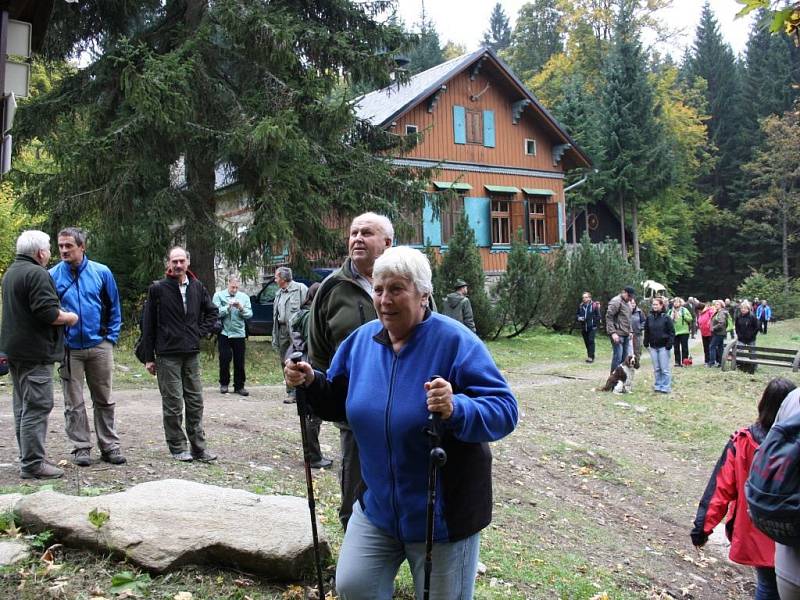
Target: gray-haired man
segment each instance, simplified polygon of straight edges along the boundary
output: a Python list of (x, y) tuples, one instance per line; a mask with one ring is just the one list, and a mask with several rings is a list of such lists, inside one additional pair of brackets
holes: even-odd
[[(275, 273), (275, 280), (279, 288), (274, 300), (273, 313), (272, 347), (278, 352), (279, 361), (282, 366), (288, 351), (291, 345), (291, 322), (305, 301), (308, 291), (307, 285), (293, 280), (292, 270), (287, 267), (279, 267)], [(294, 403), (294, 390), (287, 386), (287, 397), (283, 403)]]
[(20, 476), (25, 479), (51, 479), (63, 476), (63, 470), (45, 460), (45, 447), (48, 419), (53, 407), (53, 363), (64, 358), (63, 325), (73, 326), (78, 322), (78, 314), (61, 310), (55, 284), (45, 268), (50, 258), (50, 240), (48, 235), (38, 230), (29, 230), (22, 233), (17, 240), (15, 259), (2, 278), (2, 324), (0, 328), (0, 348), (7, 354), (13, 385), (13, 409), (16, 435), (20, 458)]

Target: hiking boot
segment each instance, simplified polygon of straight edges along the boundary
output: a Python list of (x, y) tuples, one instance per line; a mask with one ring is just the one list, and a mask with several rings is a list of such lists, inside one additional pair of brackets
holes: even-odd
[(331, 459), (323, 458), (318, 461), (311, 462), (310, 467), (314, 469), (318, 469), (329, 468), (334, 463)]
[(190, 462), (194, 459), (191, 453), (185, 450), (178, 452), (172, 452), (172, 458), (179, 461), (184, 462)]
[(123, 454), (121, 453), (120, 449), (116, 448), (108, 451), (109, 452), (101, 452), (101, 460), (108, 463), (116, 465), (126, 464), (127, 460)]
[(193, 452), (191, 455), (192, 459), (202, 462), (211, 462), (217, 460), (217, 455), (206, 450), (203, 450), (199, 452)]
[(71, 459), (75, 465), (83, 467), (90, 466), (92, 463), (91, 457), (89, 449), (81, 448), (73, 451), (73, 455)]
[(243, 388), (235, 389), (233, 392), (237, 394), (244, 397), (249, 396), (249, 392), (245, 389), (247, 388), (241, 387)]
[(295, 396), (291, 395), (286, 395), (288, 396), (284, 398), (283, 403), (286, 404), (295, 404), (296, 400)]
[(229, 390), (229, 389), (228, 385), (220, 385), (219, 390), (220, 394), (227, 394)]
[(43, 460), (35, 471), (20, 471), (20, 477), (23, 479), (56, 479), (61, 477), (65, 474), (63, 470)]
[(584, 361), (587, 363), (592, 363), (594, 362), (594, 358), (588, 358)]

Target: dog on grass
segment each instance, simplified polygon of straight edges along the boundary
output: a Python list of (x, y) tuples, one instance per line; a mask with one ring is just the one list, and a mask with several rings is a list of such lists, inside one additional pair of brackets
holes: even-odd
[(611, 374), (600, 391), (610, 391), (616, 394), (630, 393), (632, 389), (636, 365), (636, 361), (634, 356), (628, 355), (624, 360)]

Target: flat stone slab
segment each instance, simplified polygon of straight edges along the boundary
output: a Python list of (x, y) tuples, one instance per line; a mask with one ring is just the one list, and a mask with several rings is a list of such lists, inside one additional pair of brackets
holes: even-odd
[[(307, 499), (289, 496), (263, 496), (240, 490), (174, 479), (139, 484), (123, 492), (94, 497), (70, 496), (51, 491), (42, 491), (23, 497), (15, 507), (23, 527), (31, 531), (51, 530), (58, 541), (66, 545), (91, 549), (123, 556), (145, 569), (158, 574), (187, 564), (207, 564), (234, 568), (280, 580), (298, 580), (314, 572), (314, 553)], [(318, 526), (323, 561), (330, 556), (330, 548), (322, 528)], [(98, 527), (89, 520), (93, 510), (95, 523), (104, 522)]]
[(26, 543), (15, 541), (0, 541), (0, 566), (8, 566), (25, 559), (29, 556), (29, 549)]

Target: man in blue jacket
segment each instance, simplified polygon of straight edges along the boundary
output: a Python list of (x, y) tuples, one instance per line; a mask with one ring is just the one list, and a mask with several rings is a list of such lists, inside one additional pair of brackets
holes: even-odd
[(768, 324), (772, 316), (772, 309), (768, 304), (767, 300), (761, 300), (761, 303), (756, 308), (755, 315), (759, 322), (761, 333), (765, 335), (767, 334)]
[(91, 466), (91, 433), (84, 400), (84, 376), (92, 399), (95, 432), (102, 461), (117, 465), (127, 462), (120, 449), (120, 439), (115, 428), (115, 403), (112, 398), (113, 348), (117, 342), (122, 322), (118, 289), (113, 275), (107, 266), (86, 258), (86, 233), (79, 228), (69, 227), (58, 232), (58, 246), (62, 262), (50, 269), (62, 307), (79, 315), (79, 322), (75, 325), (66, 327), (65, 338), (68, 359), (62, 378), (65, 408), (66, 433), (73, 445), (72, 462), (79, 466)]

